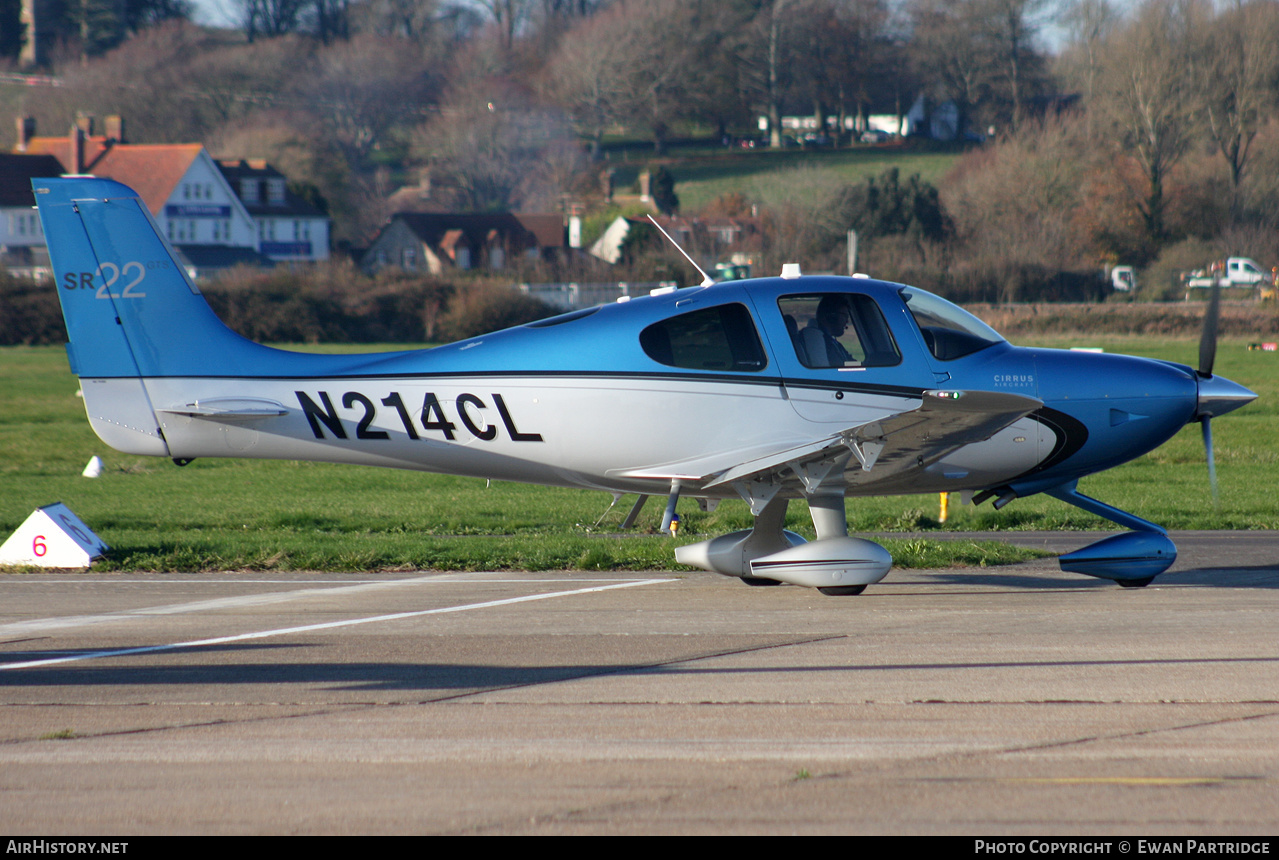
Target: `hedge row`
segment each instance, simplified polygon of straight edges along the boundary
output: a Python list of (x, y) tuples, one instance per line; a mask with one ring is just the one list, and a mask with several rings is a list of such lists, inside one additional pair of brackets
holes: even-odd
[[(263, 342), (415, 343), (452, 341), (541, 318), (555, 313), (551, 307), (499, 283), (477, 280), (454, 283), (427, 277), (367, 277), (348, 265), (339, 264), (303, 270), (236, 270), (200, 287), (211, 307), (230, 328), (253, 340)], [(35, 284), (0, 271), (0, 345), (66, 343), (66, 334), (53, 284)]]
[[(553, 315), (554, 309), (501, 283), (475, 280), (454, 283), (432, 278), (396, 276), (370, 278), (347, 266), (337, 265), (302, 271), (236, 271), (201, 288), (213, 309), (228, 326), (254, 341), (282, 343), (409, 343), (450, 342)], [(1007, 336), (1074, 332), (1197, 336), (1202, 325), (1203, 303), (1152, 303), (1104, 302), (1009, 304), (978, 293), (975, 297), (953, 296)], [(65, 344), (66, 335), (54, 287), (12, 277), (0, 270), (0, 345)], [(1279, 334), (1279, 308), (1271, 303), (1224, 303), (1221, 315), (1222, 335), (1248, 337)], [(1077, 292), (1068, 287), (1061, 292), (1063, 299)]]

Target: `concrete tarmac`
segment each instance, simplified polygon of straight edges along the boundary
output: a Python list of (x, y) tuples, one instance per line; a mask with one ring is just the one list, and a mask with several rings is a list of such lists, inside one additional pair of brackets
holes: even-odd
[[(895, 571), (860, 597), (833, 598), (796, 587), (752, 588), (713, 574), (511, 573), (435, 574), (37, 574), (0, 577), (0, 833), (37, 835), (462, 833), (467, 834), (865, 833), (1003, 835), (1266, 835), (1279, 829), (1279, 533), (1175, 533), (1181, 556), (1173, 569), (1142, 590), (1059, 572), (1053, 559), (989, 570)], [(1064, 552), (1100, 538), (1098, 534), (1014, 533), (996, 537)]]

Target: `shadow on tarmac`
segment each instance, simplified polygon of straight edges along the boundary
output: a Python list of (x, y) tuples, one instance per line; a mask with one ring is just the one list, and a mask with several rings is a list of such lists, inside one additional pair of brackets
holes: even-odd
[[(959, 671), (1024, 669), (1184, 666), (1216, 666), (1250, 664), (1279, 664), (1279, 657), (1102, 659), (1090, 660), (1008, 660), (857, 665), (804, 665), (758, 668), (704, 667), (686, 665), (712, 655), (692, 654), (656, 664), (525, 666), (469, 664), (324, 663), (192, 664), (177, 666), (68, 666), (0, 673), (0, 687), (137, 686), (290, 684), (329, 685), (329, 689), (351, 691), (438, 691), (432, 700), (493, 690), (542, 685), (594, 677), (625, 674), (674, 676), (813, 673), (847, 673), (850, 678), (862, 673), (955, 670)], [(196, 648), (171, 652), (189, 658), (198, 654), (249, 652), (273, 646), (230, 646), (215, 648)], [(276, 648), (311, 647), (306, 645), (281, 645)]]

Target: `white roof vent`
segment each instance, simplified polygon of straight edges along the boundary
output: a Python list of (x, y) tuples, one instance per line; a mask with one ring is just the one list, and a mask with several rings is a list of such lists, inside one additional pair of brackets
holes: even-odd
[(868, 279), (871, 277), (865, 273), (855, 273), (851, 276), (854, 278), (861, 279)]
[(801, 277), (800, 263), (784, 263), (782, 269), (781, 278), (786, 279), (796, 279)]

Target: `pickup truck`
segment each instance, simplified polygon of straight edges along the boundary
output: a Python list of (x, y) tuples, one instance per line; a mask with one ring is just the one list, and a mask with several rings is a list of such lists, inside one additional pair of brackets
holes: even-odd
[(1273, 286), (1273, 276), (1267, 273), (1254, 261), (1247, 258), (1231, 257), (1225, 260), (1212, 263), (1208, 268), (1182, 273), (1182, 281), (1186, 291), (1186, 299), (1203, 298), (1205, 294), (1196, 294), (1195, 290), (1209, 290), (1215, 285), (1223, 288), (1242, 288), (1250, 291), (1265, 285)]

